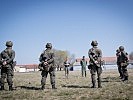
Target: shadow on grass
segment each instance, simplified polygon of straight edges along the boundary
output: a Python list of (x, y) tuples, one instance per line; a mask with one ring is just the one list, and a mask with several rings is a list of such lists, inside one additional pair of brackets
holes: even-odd
[(19, 86), (15, 88), (18, 88), (30, 90), (41, 90), (41, 88), (35, 87), (31, 86), (33, 87), (27, 86)]
[(121, 80), (117, 77), (105, 77), (107, 78), (102, 78), (102, 82), (121, 82)]
[(73, 85), (62, 85), (62, 87), (73, 88), (91, 88), (89, 86), (85, 86)]

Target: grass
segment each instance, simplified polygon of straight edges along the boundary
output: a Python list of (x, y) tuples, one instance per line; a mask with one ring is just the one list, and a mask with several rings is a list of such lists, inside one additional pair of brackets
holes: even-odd
[(13, 78), (14, 84), (14, 91), (8, 91), (8, 87), (6, 82), (5, 86), (5, 90), (4, 91), (0, 91), (0, 100), (37, 100), (35, 99), (40, 100), (133, 100), (133, 69), (129, 69), (128, 71), (129, 75), (129, 81), (127, 82), (123, 82), (119, 79), (117, 70), (113, 70), (103, 71), (102, 76), (102, 88), (97, 88), (93, 89), (89, 87), (91, 87), (91, 83), (90, 74), (88, 70), (87, 73), (87, 77), (81, 77), (81, 72), (79, 71), (71, 71), (69, 75), (69, 79), (65, 78), (64, 71), (60, 71), (56, 72), (56, 84), (57, 90), (52, 90), (49, 76), (48, 76), (45, 90), (40, 90), (41, 85), (40, 83), (41, 77), (40, 72), (22, 73), (15, 73), (14, 80)]

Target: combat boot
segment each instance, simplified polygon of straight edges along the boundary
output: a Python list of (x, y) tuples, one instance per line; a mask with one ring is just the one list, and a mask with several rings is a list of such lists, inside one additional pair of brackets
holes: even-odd
[(1, 86), (0, 90), (4, 90), (4, 86)]
[(54, 84), (53, 86), (52, 84), (52, 89), (57, 89)]
[(126, 77), (121, 80), (123, 81), (128, 81), (128, 76), (124, 76)]
[(13, 87), (11, 86), (9, 86), (9, 91), (13, 91)]
[(91, 88), (96, 88), (95, 82), (94, 84), (93, 82)]
[(43, 86), (42, 84), (41, 90), (44, 90), (45, 88), (44, 84)]
[(120, 76), (119, 75), (120, 79), (124, 79), (122, 78), (124, 77)]

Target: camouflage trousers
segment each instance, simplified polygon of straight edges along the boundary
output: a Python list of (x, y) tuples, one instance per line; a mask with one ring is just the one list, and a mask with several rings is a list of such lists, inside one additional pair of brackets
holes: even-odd
[(123, 76), (122, 67), (120, 65), (116, 65), (118, 66), (118, 71), (120, 75), (121, 78), (123, 78)]
[(12, 86), (13, 84), (12, 77), (13, 79), (13, 71), (11, 67), (9, 66), (7, 67), (3, 67), (1, 70), (1, 86), (4, 86), (5, 80), (5, 78), (7, 78), (7, 82), (9, 86)]
[(102, 68), (100, 67), (96, 67), (98, 66), (93, 65), (90, 70), (91, 76), (91, 78), (93, 86), (95, 86), (96, 80), (95, 76), (96, 78), (96, 72), (97, 74), (97, 78), (98, 76), (97, 80), (98, 82), (98, 86), (101, 86), (101, 78)]
[(123, 78), (128, 77), (128, 75), (127, 66), (122, 66), (122, 68)]
[(50, 79), (51, 85), (55, 85), (55, 69), (50, 68), (50, 70), (48, 71), (43, 70), (41, 74), (42, 75), (41, 84), (43, 87), (46, 83), (46, 79), (49, 72), (50, 76)]

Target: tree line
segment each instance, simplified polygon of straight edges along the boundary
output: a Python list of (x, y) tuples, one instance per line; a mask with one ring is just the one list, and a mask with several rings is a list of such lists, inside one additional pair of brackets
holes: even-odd
[(71, 65), (69, 66), (73, 66), (74, 62), (76, 61), (75, 56), (75, 54), (71, 54), (69, 51), (65, 51), (61, 50), (53, 49), (55, 54), (55, 64), (57, 68), (64, 68), (64, 62), (66, 59), (67, 58), (68, 58)]

